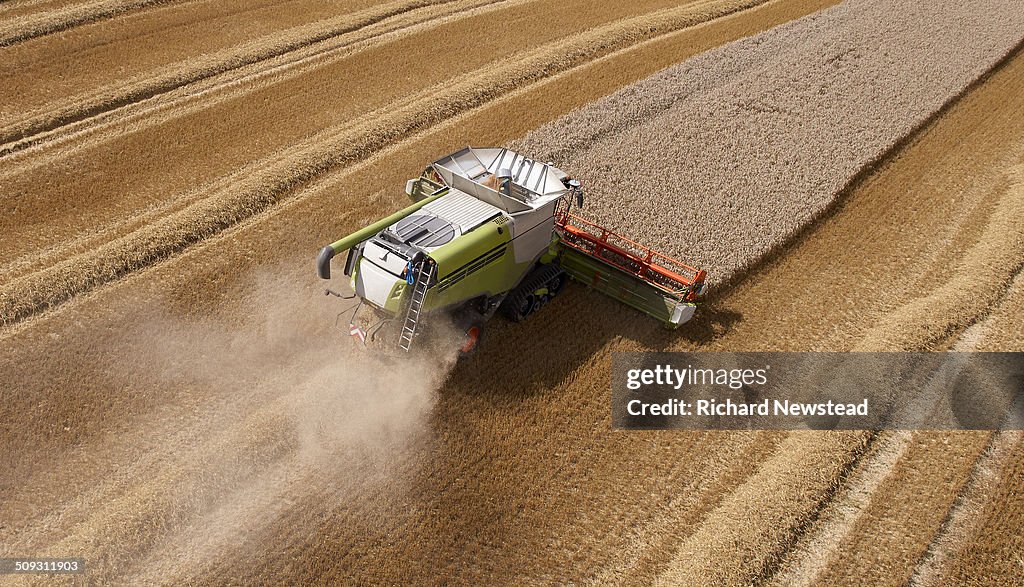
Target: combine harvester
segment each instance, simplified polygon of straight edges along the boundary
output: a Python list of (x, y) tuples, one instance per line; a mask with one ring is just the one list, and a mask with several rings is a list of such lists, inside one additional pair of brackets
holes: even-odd
[[(499, 310), (516, 323), (535, 313), (563, 290), (568, 277), (617, 299), (675, 328), (691, 318), (704, 288), (706, 272), (684, 264), (571, 214), (573, 204), (582, 209), (583, 193), (580, 183), (550, 164), (541, 163), (504, 148), (466, 148), (430, 164), (419, 178), (408, 181), (406, 191), (415, 203), (324, 248), (317, 257), (318, 276), (330, 280), (332, 258), (347, 250), (344, 274), (349, 277), (353, 294), (343, 295), (328, 289), (326, 294), (359, 300), (349, 319), (349, 332), (363, 343), (390, 338), (382, 333), (392, 331), (398, 348), (407, 352), (424, 330), (426, 316), (446, 311), (466, 334), (462, 353), (474, 351), (484, 323)], [(360, 322), (359, 314), (365, 306), (375, 315), (366, 329)], [(394, 321), (399, 328), (387, 328)]]

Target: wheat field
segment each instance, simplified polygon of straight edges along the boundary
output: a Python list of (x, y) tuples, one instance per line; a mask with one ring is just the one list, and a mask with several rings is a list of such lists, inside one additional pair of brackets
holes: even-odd
[[(89, 584), (833, 584), (1008, 584), (1022, 575), (1019, 433), (612, 431), (608, 407), (611, 353), (641, 350), (1024, 350), (1020, 317), (1024, 146), (1024, 12), (1017, 2), (979, 4), (804, 0), (593, 3), (536, 0), (412, 2), (21, 0), (0, 5), (0, 295), (0, 556), (83, 556)], [(494, 320), (473, 360), (455, 363), (449, 349), (401, 363), (364, 353), (333, 327), (338, 303), (323, 296), (311, 262), (322, 245), (404, 205), (403, 185), (428, 162), (465, 145), (514, 145), (583, 178), (589, 198), (583, 214), (710, 270), (716, 286), (693, 322), (673, 333), (609, 299), (575, 285), (533, 319), (517, 324)], [(50, 583), (43, 577), (18, 576), (14, 584)]]

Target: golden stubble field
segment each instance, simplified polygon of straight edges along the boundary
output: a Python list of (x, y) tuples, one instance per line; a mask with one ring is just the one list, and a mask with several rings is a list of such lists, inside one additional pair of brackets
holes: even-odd
[[(973, 14), (950, 4), (885, 6), (887, 27), (872, 30), (882, 3), (850, 3), (747, 43), (726, 44), (830, 6), (826, 1), (600, 4), (600, 9), (539, 1), (370, 4), (316, 2), (8, 2), (1, 6), (0, 548), (4, 554), (85, 555), (93, 583), (1004, 583), (1020, 576), (1020, 435), (965, 433), (618, 433), (609, 429), (607, 398), (610, 352), (653, 348), (670, 350), (1020, 349), (1023, 62), (1018, 55), (1021, 9), (989, 2)], [(671, 225), (652, 225), (651, 241), (707, 257), (730, 287), (720, 289), (696, 321), (669, 335), (629, 310), (579, 288), (520, 326), (495, 321), (473, 362), (450, 367), (450, 357), (398, 365), (363, 356), (332, 326), (336, 309), (320, 294), (311, 270), (313, 254), (322, 244), (401, 205), (403, 182), (427, 161), (463, 145), (532, 141), (591, 182), (592, 214), (614, 221), (625, 209), (717, 219), (696, 240), (671, 240)], [(602, 165), (627, 162), (639, 146), (658, 157), (701, 145), (700, 156), (677, 165), (671, 182), (695, 180), (685, 162), (700, 161), (702, 173), (685, 198), (670, 199), (643, 165), (634, 174), (647, 189), (625, 201), (614, 199), (618, 175), (601, 184)], [(752, 231), (743, 210), (769, 207), (787, 221)], [(775, 158), (740, 158), (761, 134), (778, 139)], [(675, 63), (718, 49), (589, 106), (586, 105)], [(753, 161), (739, 175), (749, 190), (718, 166)], [(902, 96), (879, 109), (873, 90)], [(734, 203), (727, 213), (710, 206), (719, 196)]]

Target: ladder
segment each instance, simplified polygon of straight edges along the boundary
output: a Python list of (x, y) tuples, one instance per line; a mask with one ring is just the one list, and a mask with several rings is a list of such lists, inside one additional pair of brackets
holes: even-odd
[(415, 275), (415, 284), (407, 310), (399, 345), (402, 350), (409, 352), (418, 324), (423, 304), (430, 281), (433, 276), (436, 265), (425, 260), (416, 266)]

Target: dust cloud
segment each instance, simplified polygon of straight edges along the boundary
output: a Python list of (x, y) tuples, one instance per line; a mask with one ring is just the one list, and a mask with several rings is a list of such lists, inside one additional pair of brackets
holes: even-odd
[[(148, 311), (150, 316), (137, 331), (126, 333), (126, 347), (138, 355), (129, 378), (135, 385), (149, 381), (178, 400), (156, 409), (163, 416), (143, 432), (145, 443), (156, 447), (156, 458), (129, 478), (146, 498), (133, 509), (144, 517), (170, 520), (154, 538), (137, 543), (130, 572), (132, 582), (161, 582), (173, 577), (184, 579), (206, 571), (228, 547), (259, 550), (268, 546), (254, 536), (276, 518), (306, 507), (341, 507), (352, 499), (373, 499), (387, 492), (402, 492), (399, 469), (410, 465), (400, 456), (430, 439), (429, 419), (440, 388), (457, 358), (457, 339), (448, 327), (417, 353), (402, 356), (386, 349), (363, 347), (348, 335), (348, 313), (338, 313), (354, 306), (355, 301), (322, 296), (322, 284), (295, 287), (309, 281), (293, 274), (295, 265), (287, 271), (262, 271), (251, 279), (251, 287), (238, 297), (235, 311), (226, 315), (221, 302), (215, 315), (204, 316), (201, 309), (182, 311), (181, 304)], [(111, 506), (112, 511), (122, 510), (124, 502)], [(129, 552), (123, 544), (110, 547)]]

